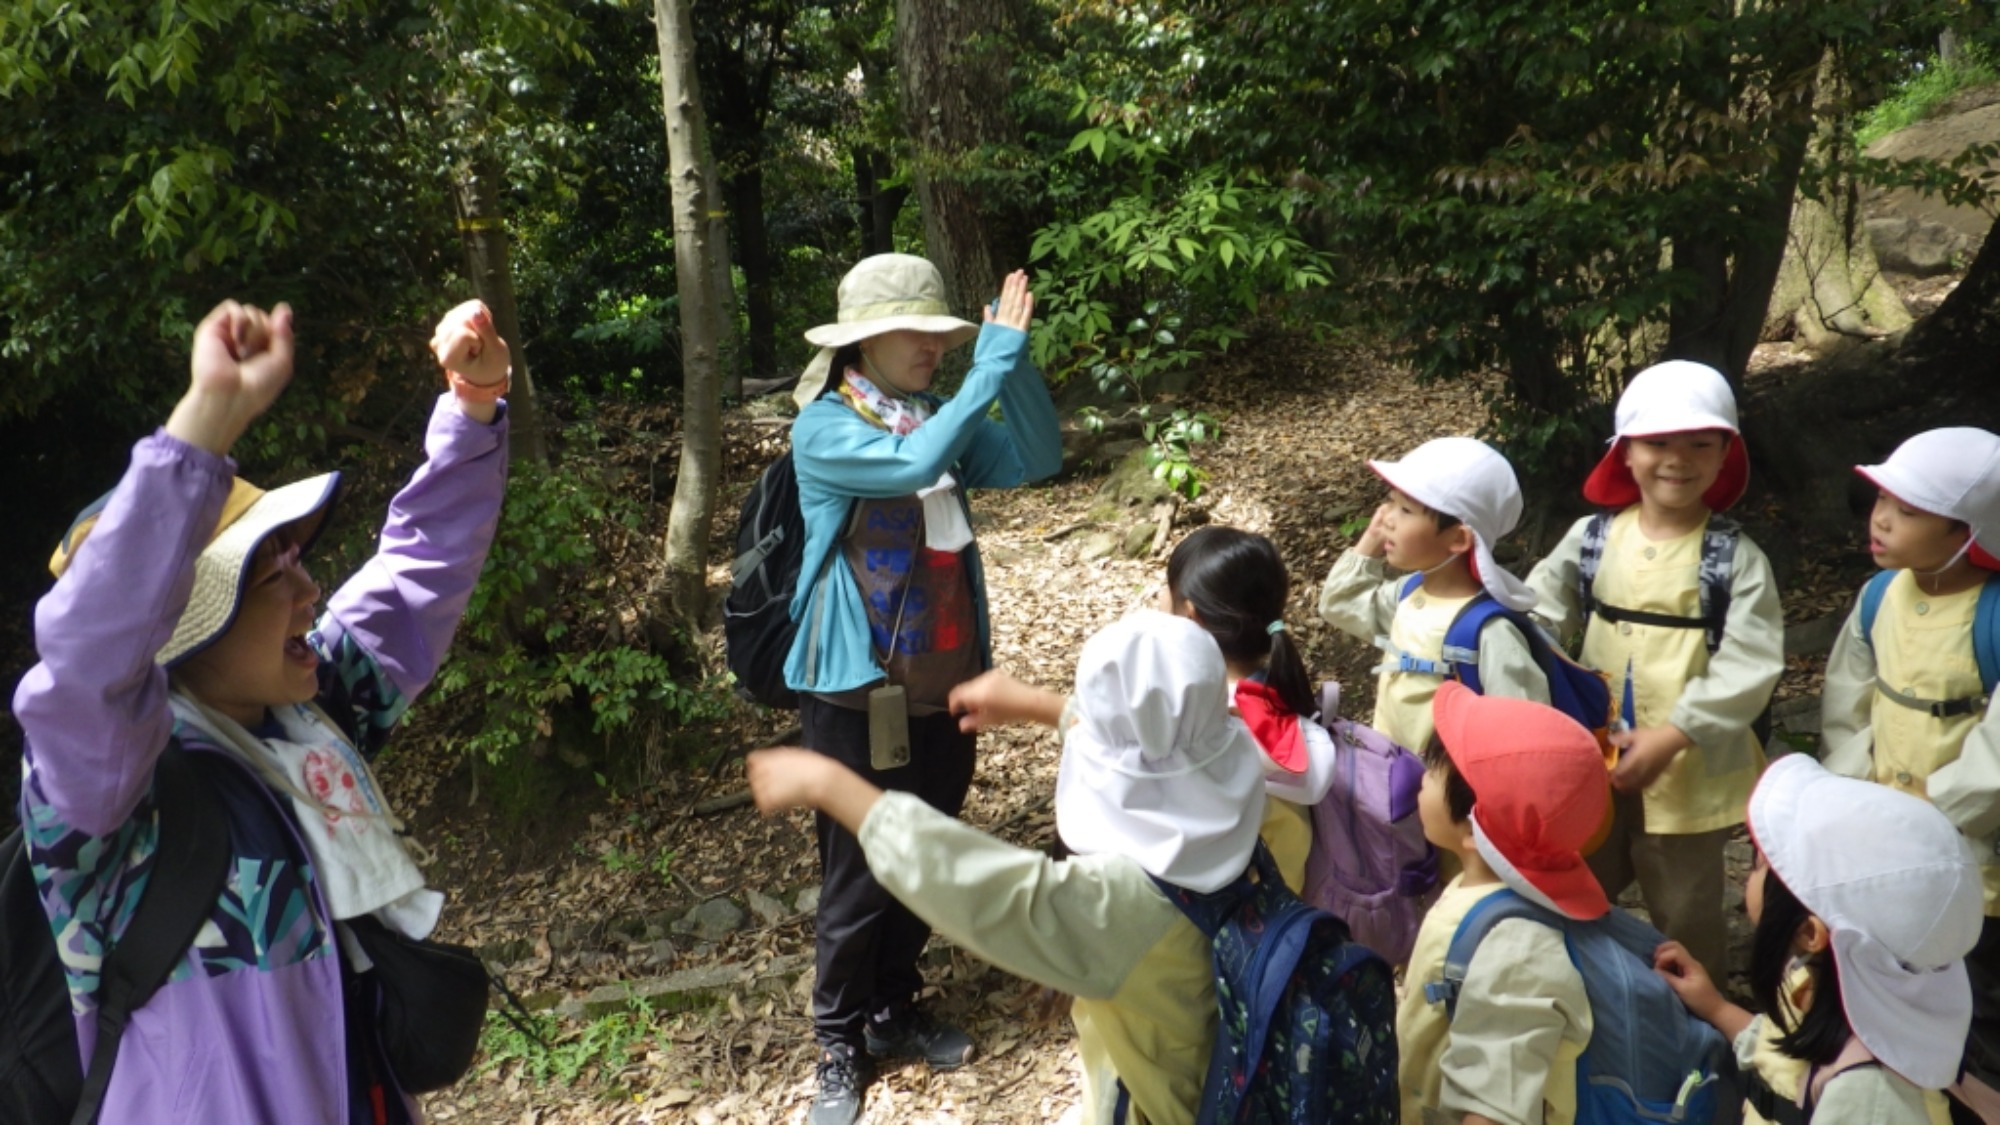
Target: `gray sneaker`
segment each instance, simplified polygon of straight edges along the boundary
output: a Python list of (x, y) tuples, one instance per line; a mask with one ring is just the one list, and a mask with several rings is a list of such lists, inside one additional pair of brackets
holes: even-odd
[(865, 1088), (873, 1077), (870, 1061), (850, 1044), (836, 1043), (824, 1046), (816, 1070), (819, 1092), (812, 1105), (809, 1117), (810, 1125), (852, 1125), (859, 1120), (863, 1108)]
[(885, 1021), (867, 1021), (864, 1031), (864, 1039), (869, 1053), (877, 1058), (923, 1058), (932, 1069), (944, 1070), (953, 1069), (968, 1063), (975, 1053), (974, 1044), (962, 1030), (933, 1018), (920, 1008), (909, 1007)]

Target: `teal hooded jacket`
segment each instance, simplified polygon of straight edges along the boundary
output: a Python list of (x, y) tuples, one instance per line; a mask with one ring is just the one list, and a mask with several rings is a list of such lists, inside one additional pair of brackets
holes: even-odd
[[(1028, 358), (1028, 334), (988, 322), (977, 337), (973, 362), (956, 396), (938, 403), (929, 421), (902, 437), (871, 424), (835, 394), (824, 395), (804, 408), (792, 426), (791, 439), (806, 535), (800, 582), (789, 612), (799, 628), (785, 666), (786, 685), (800, 692), (838, 693), (881, 680), (862, 597), (850, 570), (835, 557), (842, 526), (855, 498), (895, 498), (929, 486), (948, 470), (957, 478), (961, 499), (969, 488), (1006, 488), (1049, 477), (1060, 468), (1062, 454), (1057, 415), (1045, 383)], [(990, 623), (976, 542), (965, 549), (965, 566), (975, 608), (981, 665), (990, 668)], [(1000, 403), (1005, 422), (988, 417), (994, 402)]]

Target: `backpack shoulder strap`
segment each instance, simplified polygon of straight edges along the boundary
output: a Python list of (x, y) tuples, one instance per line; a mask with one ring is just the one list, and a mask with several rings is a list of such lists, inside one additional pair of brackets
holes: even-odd
[(1975, 610), (1973, 633), (1973, 646), (1979, 669), (1984, 693), (1990, 697), (2000, 682), (2000, 573), (1988, 578), (1982, 587)]
[[(1872, 647), (1873, 629), (1888, 587), (1898, 571), (1883, 570), (1872, 576), (1864, 586), (1860, 596), (1861, 626), (1864, 641)], [(1986, 597), (1982, 591), (1982, 600)]]
[(1731, 601), (1734, 556), (1741, 538), (1741, 527), (1734, 520), (1720, 514), (1713, 514), (1703, 532), (1699, 568), (1699, 606), (1704, 625), (1706, 647), (1711, 656), (1718, 650), (1724, 634)]
[(1608, 532), (1613, 513), (1601, 510), (1592, 515), (1586, 525), (1578, 560), (1577, 590), (1581, 621), (1587, 622), (1595, 610), (1594, 583), (1608, 539)]
[(1479, 945), (1491, 930), (1502, 921), (1517, 918), (1532, 920), (1563, 932), (1567, 943), (1567, 930), (1561, 917), (1509, 889), (1504, 888), (1484, 897), (1469, 910), (1454, 933), (1447, 949), (1442, 979), (1423, 985), (1426, 1001), (1444, 1004), (1448, 1018), (1455, 1016), (1456, 1004), (1465, 981), (1468, 967)]
[(1535, 642), (1521, 622), (1514, 619), (1505, 606), (1490, 594), (1482, 591), (1460, 610), (1448, 627), (1441, 652), (1442, 660), (1452, 666), (1454, 672), (1465, 685), (1476, 693), (1484, 694), (1478, 667), (1479, 641), (1484, 628), (1496, 619), (1505, 618), (1522, 631), (1532, 651)]
[(106, 1094), (120, 1039), (132, 1013), (148, 1002), (166, 980), (213, 911), (226, 878), (230, 849), (226, 820), (220, 801), (176, 740), (160, 756), (154, 770), (160, 838), (145, 888), (125, 931), (103, 959), (96, 999), (97, 1037), (74, 1120), (77, 1124), (94, 1122)]
[(1824, 1066), (1812, 1068), (1805, 1077), (1800, 1099), (1804, 1122), (1810, 1122), (1827, 1085), (1838, 1076), (1852, 1070), (1881, 1066), (1879, 1059), (1867, 1048), (1858, 1035), (1850, 1034), (1848, 1040), (1833, 1060)]
[(1407, 599), (1414, 593), (1422, 581), (1423, 576), (1420, 572), (1407, 575), (1399, 587), (1397, 598), (1399, 602)]
[(1339, 710), (1341, 695), (1340, 683), (1336, 680), (1326, 680), (1321, 682), (1317, 698), (1318, 712), (1314, 719), (1323, 727), (1331, 730), (1340, 716)]

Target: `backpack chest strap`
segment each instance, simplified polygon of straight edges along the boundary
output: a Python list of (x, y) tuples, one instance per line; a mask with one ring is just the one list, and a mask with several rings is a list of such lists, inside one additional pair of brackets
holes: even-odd
[(1928, 714), (1933, 718), (1946, 719), (1958, 716), (1983, 712), (1988, 705), (1990, 697), (1983, 694), (1961, 697), (1945, 700), (1932, 700), (1901, 692), (1881, 682), (1878, 677), (1875, 690), (1886, 699), (1906, 708)]
[(1659, 627), (1694, 629), (1706, 629), (1709, 623), (1706, 618), (1672, 615), (1626, 608), (1597, 600), (1592, 606), (1592, 611), (1597, 617), (1614, 624), (1627, 622)]
[(1375, 646), (1385, 654), (1386, 659), (1370, 670), (1376, 673), (1415, 673), (1449, 678), (1457, 674), (1457, 666), (1477, 662), (1478, 652), (1463, 647), (1447, 644), (1441, 648), (1439, 659), (1434, 660), (1415, 656), (1401, 649), (1386, 634), (1375, 637)]

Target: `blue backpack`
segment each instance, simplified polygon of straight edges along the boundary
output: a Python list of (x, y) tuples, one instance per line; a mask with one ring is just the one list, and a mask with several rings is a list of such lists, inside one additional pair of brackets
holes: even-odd
[[(1982, 684), (1982, 695), (1949, 700), (1919, 700), (1878, 684), (1878, 688), (1891, 700), (1929, 713), (1938, 718), (1983, 712), (2000, 678), (2000, 575), (1986, 579), (1975, 606), (1972, 642)], [(1898, 572), (1886, 569), (1871, 577), (1864, 587), (1860, 599), (1862, 635), (1872, 648), (1872, 633), (1887, 587)]]
[[(1497, 618), (1507, 620), (1523, 637), (1534, 661), (1547, 677), (1551, 705), (1597, 736), (1601, 747), (1607, 745), (1612, 717), (1612, 695), (1607, 677), (1570, 659), (1546, 634), (1524, 614), (1509, 609), (1489, 594), (1482, 591), (1460, 610), (1448, 627), (1438, 662), (1417, 658), (1404, 653), (1392, 653), (1394, 670), (1422, 672), (1457, 678), (1475, 693), (1484, 694), (1477, 664), (1480, 632)], [(1423, 576), (1414, 573), (1399, 588), (1399, 601), (1413, 595)]]
[(1499, 890), (1478, 902), (1459, 925), (1448, 947), (1443, 980), (1425, 985), (1425, 998), (1454, 1014), (1467, 969), (1481, 941), (1499, 922), (1520, 917), (1561, 931), (1567, 952), (1581, 975), (1594, 1018), (1590, 1040), (1577, 1061), (1577, 1125), (1668, 1122), (1695, 1125), (1711, 1121), (1721, 1104), (1733, 1062), (1727, 1042), (1716, 1029), (1686, 1010), (1669, 985), (1652, 968), (1653, 953), (1665, 938), (1648, 924), (1616, 908), (1600, 920), (1573, 920), (1532, 902), (1509, 889)]
[[(1393, 972), (1377, 954), (1352, 939), (1340, 919), (1303, 903), (1286, 888), (1273, 860), (1260, 841), (1249, 869), (1227, 888), (1203, 895), (1157, 880), (1158, 887), (1212, 943), (1220, 1021), (1197, 1116), (1197, 1124), (1252, 1123), (1259, 1125), (1394, 1125), (1400, 1114)], [(1115, 1122), (1128, 1119), (1122, 1089)]]

